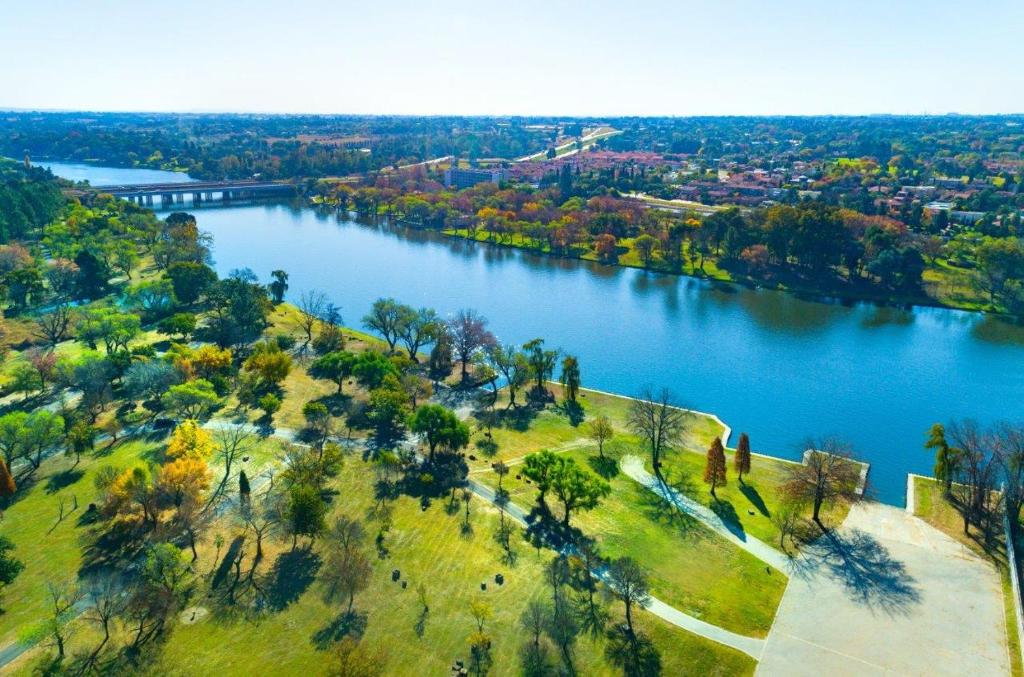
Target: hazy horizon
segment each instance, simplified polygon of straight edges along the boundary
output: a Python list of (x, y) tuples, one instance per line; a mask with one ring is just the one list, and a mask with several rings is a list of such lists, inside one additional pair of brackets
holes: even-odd
[(315, 0), (282, 9), (268, 0), (254, 0), (242, 11), (223, 3), (182, 0), (171, 7), (112, 0), (98, 12), (93, 3), (17, 3), (8, 8), (0, 33), (0, 60), (18, 67), (0, 70), (0, 109), (114, 112), (540, 116), (574, 117), (1013, 114), (1024, 110), (1024, 59), (1017, 34), (1024, 21), (1024, 3), (998, 0), (980, 9), (949, 0), (938, 0), (924, 8), (872, 0), (860, 3), (822, 5), (803, 0), (767, 5), (746, 0), (718, 4), (650, 2), (627, 6), (610, 2), (549, 4), (535, 1), (500, 7), (457, 0), (439, 9), (408, 2), (368, 5)]

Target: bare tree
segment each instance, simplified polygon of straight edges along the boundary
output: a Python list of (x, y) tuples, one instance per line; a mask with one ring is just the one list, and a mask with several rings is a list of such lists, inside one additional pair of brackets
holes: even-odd
[(317, 290), (304, 291), (300, 296), (298, 306), (299, 313), (298, 324), (305, 336), (304, 347), (308, 347), (313, 341), (313, 333), (317, 323), (325, 314), (328, 309), (333, 308), (324, 292)]
[(217, 430), (214, 435), (217, 446), (215, 457), (223, 464), (223, 474), (207, 505), (214, 505), (222, 496), (232, 476), (234, 464), (250, 452), (255, 444), (255, 436), (243, 426), (225, 426)]
[(788, 475), (784, 487), (785, 494), (795, 502), (812, 504), (812, 519), (824, 530), (825, 528), (820, 519), (820, 511), (823, 505), (830, 502), (853, 502), (859, 498), (860, 467), (852, 458), (852, 451), (848, 446), (836, 440), (830, 438), (817, 442), (810, 440), (804, 443), (805, 453), (803, 464), (792, 464), (787, 471)]
[(126, 599), (120, 586), (114, 577), (110, 576), (91, 582), (87, 587), (86, 595), (89, 602), (89, 607), (86, 613), (86, 619), (98, 625), (103, 633), (103, 637), (99, 645), (93, 650), (87, 661), (90, 665), (94, 663), (110, 640), (112, 621), (124, 611)]
[(1019, 528), (1020, 513), (1024, 502), (1024, 427), (1019, 425), (1001, 424), (997, 431), (995, 454), (1003, 486), (1004, 506), (1012, 529), (1016, 532)]
[(678, 406), (671, 391), (664, 387), (656, 396), (648, 386), (631, 402), (627, 423), (628, 427), (636, 434), (645, 440), (651, 452), (652, 462), (656, 474), (660, 474), (661, 456), (667, 451), (679, 444), (685, 431), (685, 411)]
[(974, 421), (954, 422), (948, 429), (948, 433), (954, 447), (958, 449), (958, 463), (955, 481), (951, 485), (951, 492), (960, 505), (963, 521), (964, 533), (968, 533), (970, 524), (973, 523), (980, 528), (986, 529), (983, 519), (991, 516), (990, 503), (992, 499), (997, 467), (997, 455), (995, 449), (998, 444), (993, 435), (983, 433)]
[(47, 592), (49, 600), (49, 615), (42, 626), (46, 634), (50, 636), (58, 652), (58, 659), (63, 659), (65, 655), (66, 643), (71, 633), (74, 608), (82, 598), (82, 594), (80, 590), (73, 582), (47, 582)]
[(34, 335), (42, 339), (52, 348), (68, 337), (73, 318), (71, 306), (66, 303), (58, 303), (52, 311), (39, 317), (36, 322), (37, 326)]
[(453, 350), (461, 365), (462, 380), (467, 381), (467, 366), (477, 350), (491, 346), (496, 343), (495, 337), (487, 328), (487, 319), (472, 309), (465, 309), (458, 312), (456, 316), (449, 322)]

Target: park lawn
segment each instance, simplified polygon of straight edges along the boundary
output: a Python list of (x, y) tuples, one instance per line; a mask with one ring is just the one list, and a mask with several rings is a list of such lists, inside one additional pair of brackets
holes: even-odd
[[(126, 468), (158, 453), (163, 444), (138, 440), (120, 442), (107, 451), (105, 443), (98, 444), (96, 455), (83, 457), (76, 468), (74, 460), (61, 454), (44, 461), (35, 483), (20, 493), (16, 501), (5, 511), (0, 526), (0, 533), (10, 538), (17, 545), (13, 555), (25, 564), (24, 570), (3, 592), (4, 613), (0, 615), (0, 645), (5, 645), (16, 638), (19, 630), (44, 616), (47, 582), (60, 582), (76, 578), (83, 563), (82, 542), (88, 535), (88, 526), (78, 523), (90, 502), (95, 501), (96, 491), (92, 482), (96, 471), (103, 466)], [(66, 515), (63, 521), (57, 524), (59, 496), (67, 499), (69, 511), (73, 495), (78, 499), (78, 510)]]
[[(492, 441), (498, 446), (493, 451), (482, 445), (486, 425), (480, 416), (476, 420), (470, 453), (477, 457), (469, 462), (471, 471), (486, 469), (499, 460), (512, 463), (531, 453), (544, 449), (556, 451), (592, 444), (588, 437), (588, 422), (601, 415), (607, 416), (615, 431), (614, 443), (637, 445), (638, 439), (626, 428), (631, 398), (581, 388), (577, 400), (582, 412), (575, 426), (562, 401), (565, 393), (560, 385), (548, 382), (547, 386), (560, 404), (548, 406), (540, 411), (525, 406), (525, 392), (517, 395), (518, 409), (507, 409), (508, 395), (506, 389), (502, 389), (494, 406), (499, 422), (491, 428)], [(687, 428), (683, 441), (685, 445), (706, 446), (712, 438), (723, 433), (722, 425), (714, 418), (694, 412), (687, 412)]]
[[(703, 474), (706, 463), (706, 451), (690, 448), (666, 456), (662, 463), (663, 474), (689, 497), (709, 507), (724, 520), (781, 551), (779, 530), (770, 518), (783, 502), (783, 489), (792, 461), (759, 455), (751, 455), (751, 473), (743, 478), (743, 485), (737, 480), (733, 466), (734, 449), (726, 449), (728, 484), (716, 489), (717, 498), (710, 496), (710, 486), (703, 482)], [(839, 526), (849, 513), (849, 505), (843, 502), (822, 506), (822, 520), (826, 525)], [(653, 472), (649, 458), (645, 458), (645, 466), (648, 472)]]
[[(611, 559), (629, 555), (648, 569), (653, 596), (691, 615), (741, 634), (758, 637), (766, 637), (787, 582), (786, 576), (708, 529), (695, 519), (681, 513), (654, 493), (618, 471), (614, 463), (602, 462), (594, 445), (563, 452), (578, 464), (595, 472), (604, 472), (613, 492), (592, 511), (573, 513), (572, 524), (597, 541), (602, 555)], [(513, 502), (526, 509), (536, 503), (537, 491), (523, 476), (516, 477), (521, 466), (514, 466), (502, 482)], [(473, 477), (495, 488), (497, 481), (495, 473), (481, 473)], [(547, 502), (557, 518), (562, 515), (555, 496), (548, 495)]]
[(994, 540), (995, 548), (986, 550), (979, 541), (984, 538), (972, 525), (971, 533), (965, 534), (963, 530), (963, 521), (957, 509), (946, 498), (942, 485), (936, 479), (914, 475), (913, 479), (914, 485), (914, 499), (913, 514), (964, 545), (981, 557), (992, 562), (999, 574), (1002, 585), (1006, 623), (1007, 641), (1012, 673), (1016, 677), (1024, 676), (1024, 665), (1021, 660), (1020, 639), (1017, 630), (1012, 584), (1007, 564), (1004, 531), (1000, 525)]
[[(515, 565), (501, 562), (503, 552), (493, 537), (498, 522), (497, 511), (476, 498), (470, 501), (470, 534), (462, 533), (462, 510), (448, 515), (445, 499), (436, 500), (424, 511), (417, 499), (404, 496), (394, 500), (393, 525), (385, 541), (386, 559), (375, 558), (370, 586), (356, 597), (355, 610), (367, 615), (363, 642), (385, 649), (384, 675), (446, 675), (455, 659), (469, 660), (467, 638), (476, 627), (468, 611), (469, 600), (483, 598), (490, 603), (494, 616), (484, 625), (493, 640), (494, 674), (516, 674), (519, 649), (527, 639), (518, 619), (529, 599), (546, 597), (543, 569), (553, 553), (536, 550), (514, 535)], [(342, 612), (340, 604), (328, 605), (322, 600), (320, 584), (303, 575), (320, 564), (318, 544), (310, 554), (300, 545), (297, 555), (290, 552), (290, 545), (283, 539), (268, 549), (265, 571), (277, 567), (282, 609), (251, 619), (214, 614), (194, 625), (176, 625), (151, 671), (155, 674), (257, 674), (272, 666), (275, 672), (287, 674), (322, 674), (333, 656), (328, 647), (318, 648), (314, 637)], [(640, 614), (641, 623), (658, 645), (668, 674), (751, 674), (755, 663), (744, 655)], [(373, 506), (373, 476), (365, 463), (351, 456), (333, 487), (337, 490), (329, 522), (341, 514), (367, 519), (367, 529), (372, 537), (377, 525), (367, 517)], [(578, 674), (609, 675), (617, 673), (603, 660), (603, 639), (581, 636), (574, 651)], [(418, 635), (421, 608), (415, 589), (420, 582), (426, 585), (429, 610)], [(201, 549), (200, 570), (207, 571), (214, 565), (209, 541)], [(390, 575), (397, 568), (408, 585), (405, 590)], [(502, 572), (505, 585), (495, 585), (494, 575)]]

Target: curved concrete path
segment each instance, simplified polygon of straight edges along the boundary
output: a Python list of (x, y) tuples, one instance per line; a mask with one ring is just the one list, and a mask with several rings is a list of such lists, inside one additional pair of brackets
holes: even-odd
[(792, 560), (784, 554), (760, 540), (739, 530), (736, 526), (727, 525), (720, 517), (709, 508), (685, 496), (647, 471), (641, 458), (633, 455), (629, 455), (622, 458), (620, 465), (625, 474), (674, 505), (680, 510), (698, 519), (707, 527), (749, 553), (780, 571), (788, 573)]

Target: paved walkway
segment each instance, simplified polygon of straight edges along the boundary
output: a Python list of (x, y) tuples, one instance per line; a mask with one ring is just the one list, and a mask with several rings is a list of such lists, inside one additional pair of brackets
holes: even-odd
[(999, 577), (992, 565), (925, 522), (897, 508), (867, 501), (854, 505), (843, 527), (806, 547), (792, 568), (791, 578), (768, 638), (757, 674), (766, 676), (939, 675), (1009, 675), (1002, 593)]
[(621, 467), (624, 474), (661, 496), (682, 511), (700, 520), (703, 524), (731, 542), (750, 553), (762, 561), (787, 574), (791, 568), (792, 560), (784, 554), (760, 540), (742, 531), (739, 527), (726, 523), (708, 507), (685, 496), (644, 469), (643, 460), (637, 456), (627, 455), (621, 461)]

